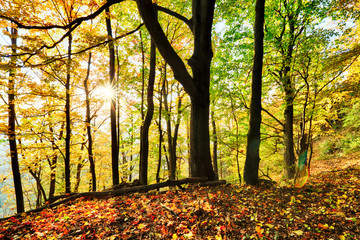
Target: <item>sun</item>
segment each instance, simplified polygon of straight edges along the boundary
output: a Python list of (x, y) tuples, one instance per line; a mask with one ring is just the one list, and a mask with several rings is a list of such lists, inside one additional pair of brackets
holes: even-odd
[(109, 84), (105, 84), (107, 85), (101, 85), (96, 91), (96, 95), (104, 99), (109, 100), (114, 99), (116, 96), (116, 92), (114, 88), (114, 87)]

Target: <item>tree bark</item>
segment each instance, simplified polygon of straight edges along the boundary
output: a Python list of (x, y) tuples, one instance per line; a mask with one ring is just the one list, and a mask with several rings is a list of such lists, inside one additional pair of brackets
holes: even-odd
[(71, 113), (70, 105), (71, 107), (70, 100), (70, 94), (71, 88), (70, 90), (71, 70), (71, 64), (72, 58), (71, 60), (72, 44), (72, 35), (70, 34), (68, 38), (68, 52), (66, 80), (65, 85), (66, 93), (65, 104), (66, 126), (65, 147), (65, 157), (64, 161), (65, 165), (65, 190), (66, 194), (71, 192), (70, 170), (70, 153), (71, 133), (71, 120), (70, 111)]
[[(116, 114), (116, 98), (111, 98), (110, 108), (111, 134), (111, 141), (112, 171), (112, 175), (113, 185), (119, 184), (119, 150), (117, 141), (117, 137)], [(109, 67), (110, 85), (113, 89), (115, 85), (115, 55), (114, 42), (110, 40), (109, 45)], [(112, 34), (111, 22), (110, 17), (110, 11), (107, 7), (105, 11), (106, 19), (106, 24), (108, 39), (111, 40), (113, 39)]]
[(194, 177), (207, 177), (210, 181), (216, 178), (212, 166), (210, 151), (209, 122), (209, 96), (210, 74), (210, 65), (213, 54), (211, 44), (211, 32), (214, 14), (215, 0), (192, 0), (192, 30), (194, 34), (194, 51), (193, 55), (188, 61), (193, 73), (191, 77), (183, 61), (174, 50), (167, 38), (157, 19), (154, 6), (151, 0), (137, 0), (136, 2), (141, 16), (160, 53), (172, 69), (176, 80), (180, 82), (190, 97), (192, 106), (191, 115), (190, 148), (190, 174)]
[(158, 122), (159, 138), (159, 143), (158, 148), (159, 152), (158, 159), (158, 163), (156, 175), (156, 181), (157, 183), (160, 182), (160, 174), (162, 159), (162, 146), (163, 140), (162, 121), (162, 113), (163, 97), (165, 89), (166, 68), (166, 63), (165, 62), (164, 69), (164, 79), (160, 82), (161, 86), (160, 94), (159, 99), (159, 115), (158, 119), (159, 123)]
[(250, 109), (250, 113), (249, 130), (247, 138), (247, 145), (246, 158), (244, 172), (244, 179), (246, 184), (254, 185), (258, 183), (258, 172), (260, 159), (259, 155), (260, 139), (261, 114), (262, 108), (261, 104), (262, 94), (262, 77), (263, 57), (264, 19), (264, 10), (265, 0), (257, 0), (255, 10), (256, 15), (255, 22), (255, 35), (254, 39), (255, 43), (255, 49), (252, 80), (252, 91)]
[(156, 69), (156, 47), (152, 40), (151, 42), (150, 59), (150, 63), (149, 80), (147, 90), (147, 110), (145, 118), (143, 125), (141, 129), (140, 150), (140, 158), (139, 175), (139, 179), (140, 183), (145, 185), (147, 184), (148, 166), (148, 162), (149, 140), (149, 130), (151, 123), (153, 115), (154, 109), (153, 97), (154, 93), (155, 73)]
[(284, 115), (285, 119), (284, 126), (284, 152), (285, 170), (285, 174), (288, 179), (292, 179), (295, 174), (295, 164), (296, 160), (295, 158), (294, 141), (293, 128), (294, 112), (293, 114), (294, 108), (293, 104), (294, 96), (294, 90), (292, 86), (291, 79), (290, 74), (289, 76), (290, 67), (286, 67), (286, 70), (284, 71), (285, 81), (284, 85), (285, 91), (285, 108)]
[(215, 180), (217, 180), (219, 179), (218, 168), (218, 162), (217, 164), (218, 158), (217, 152), (218, 146), (218, 140), (216, 124), (213, 112), (211, 114), (212, 125), (213, 135), (213, 164), (215, 176)]
[[(16, 199), (17, 213), (21, 213), (24, 212), (24, 203), (22, 186), (18, 155), (16, 139), (16, 127), (15, 123), (16, 119), (15, 102), (15, 79), (16, 75), (15, 68), (10, 66), (9, 74), (8, 87), (8, 135), (10, 151), (11, 162), (15, 192)], [(11, 44), (12, 56), (10, 60), (10, 65), (16, 65), (16, 59), (15, 54), (16, 56), (17, 42), (18, 32), (16, 28), (11, 28)]]
[(88, 145), (87, 149), (88, 153), (88, 157), (90, 165), (91, 181), (92, 191), (96, 191), (96, 180), (95, 163), (93, 153), (93, 144), (91, 128), (91, 121), (90, 104), (89, 93), (90, 95), (88, 84), (89, 77), (90, 73), (91, 57), (91, 52), (89, 55), (88, 63), (87, 74), (84, 80), (85, 95), (86, 97), (85, 101), (86, 103), (86, 121), (85, 119), (86, 128), (88, 139)]

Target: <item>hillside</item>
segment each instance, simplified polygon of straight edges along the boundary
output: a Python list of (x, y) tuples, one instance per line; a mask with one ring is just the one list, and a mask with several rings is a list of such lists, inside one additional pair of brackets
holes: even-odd
[[(356, 239), (360, 234), (360, 167), (358, 161), (349, 159), (339, 159), (332, 162), (313, 162), (314, 172), (318, 173), (309, 178), (309, 182), (301, 189), (290, 187), (280, 187), (265, 182), (258, 187), (231, 185), (212, 187), (205, 187), (189, 186), (184, 190), (178, 190), (163, 192), (152, 192), (144, 194), (135, 194), (107, 199), (78, 199), (70, 203), (36, 213), (11, 218), (0, 222), (0, 239), (144, 239), (295, 239)], [(342, 169), (326, 169), (326, 164), (335, 164)]]

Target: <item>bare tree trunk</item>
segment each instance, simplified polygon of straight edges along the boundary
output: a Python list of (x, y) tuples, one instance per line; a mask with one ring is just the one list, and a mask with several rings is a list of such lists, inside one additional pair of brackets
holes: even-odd
[[(112, 175), (113, 185), (119, 184), (119, 150), (117, 141), (117, 137), (116, 114), (116, 100), (112, 97), (111, 102), (110, 118), (111, 124), (111, 142), (112, 164)], [(115, 85), (114, 76), (115, 78), (115, 57), (114, 42), (110, 41), (109, 44), (109, 67), (110, 85), (113, 89)], [(110, 11), (108, 7), (105, 11), (106, 15), (106, 24), (108, 39), (113, 40), (110, 16)]]
[(65, 166), (65, 190), (66, 194), (71, 192), (70, 170), (70, 154), (71, 132), (71, 120), (70, 111), (71, 113), (70, 104), (70, 94), (71, 88), (70, 90), (71, 70), (71, 64), (72, 42), (72, 35), (70, 34), (68, 38), (68, 49), (67, 70), (66, 81), (65, 85), (66, 91), (65, 105), (66, 125), (65, 150), (65, 160), (64, 158)]
[[(54, 155), (50, 157), (49, 166), (50, 164), (50, 178), (49, 195), (49, 199), (53, 197), (55, 192), (56, 180), (56, 173), (58, 156), (59, 155), (55, 154), (55, 151), (60, 151), (57, 146), (55, 142), (54, 133), (55, 135), (54, 130), (52, 126), (49, 126), (49, 130), (52, 135), (51, 140), (52, 150), (54, 153)], [(61, 127), (58, 139), (62, 139), (63, 138), (64, 130), (64, 126), (65, 128), (64, 121), (61, 126)]]
[(147, 110), (145, 118), (143, 125), (141, 129), (140, 150), (140, 158), (139, 175), (139, 179), (140, 183), (145, 185), (147, 184), (148, 166), (149, 136), (149, 130), (151, 123), (153, 115), (154, 109), (153, 97), (155, 77), (156, 65), (156, 48), (155, 44), (151, 41), (150, 64), (149, 80), (147, 90)]
[(217, 155), (218, 141), (217, 130), (213, 112), (211, 112), (212, 127), (213, 133), (213, 164), (215, 175), (215, 180), (217, 180), (219, 179), (218, 170), (218, 153)]
[(239, 154), (239, 149), (240, 145), (239, 140), (239, 127), (238, 120), (236, 114), (233, 97), (232, 96), (230, 92), (230, 96), (232, 113), (236, 128), (236, 137), (235, 135), (236, 141), (236, 156), (237, 171), (240, 185), (242, 180), (242, 179), (240, 171)]
[[(76, 170), (76, 179), (74, 188), (74, 192), (78, 192), (79, 187), (81, 179), (81, 171), (85, 164), (85, 159), (80, 155), (79, 159), (78, 157), (78, 162)], [(80, 152), (83, 152), (85, 146), (85, 142), (81, 144), (81, 147)], [(84, 137), (84, 142), (85, 140), (85, 135)]]
[[(8, 135), (10, 151), (11, 162), (13, 177), (16, 199), (17, 213), (21, 213), (24, 212), (24, 203), (22, 186), (18, 155), (16, 139), (16, 127), (15, 122), (16, 118), (15, 103), (15, 80), (16, 74), (15, 69), (17, 68), (11, 66), (9, 71), (8, 90)], [(16, 65), (16, 58), (17, 40), (18, 34), (17, 29), (11, 27), (11, 42), (12, 56), (10, 60), (10, 65)]]
[(91, 52), (89, 55), (88, 63), (87, 74), (84, 80), (85, 95), (86, 97), (85, 102), (86, 100), (86, 119), (85, 121), (88, 139), (88, 147), (87, 147), (89, 163), (90, 163), (91, 183), (92, 187), (92, 191), (96, 191), (96, 180), (95, 163), (93, 153), (93, 144), (91, 128), (91, 119), (90, 106), (89, 91), (88, 82), (90, 73), (91, 57)]
[(264, 19), (264, 11), (265, 0), (256, 0), (256, 7), (255, 11), (256, 15), (255, 24), (255, 50), (253, 67), (252, 84), (252, 91), (250, 109), (250, 113), (249, 130), (247, 138), (247, 145), (246, 158), (244, 172), (244, 179), (247, 184), (254, 185), (258, 183), (258, 174), (260, 159), (259, 155), (260, 141), (261, 112), (262, 110), (261, 102), (262, 96), (262, 77), (263, 57)]
[[(160, 82), (161, 86), (162, 84), (159, 99), (159, 116), (158, 120), (159, 122), (158, 126), (159, 134), (159, 142), (158, 149), (159, 147), (158, 163), (156, 175), (156, 181), (157, 183), (160, 182), (160, 174), (162, 158), (162, 144), (163, 140), (162, 125), (162, 115), (163, 93), (165, 90), (165, 79), (164, 79)], [(166, 63), (164, 67), (165, 68), (164, 73), (166, 76)]]

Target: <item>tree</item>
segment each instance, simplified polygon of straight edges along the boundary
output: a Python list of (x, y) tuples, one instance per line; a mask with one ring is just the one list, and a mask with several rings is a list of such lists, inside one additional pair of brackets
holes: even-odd
[[(273, 63), (267, 67), (277, 84), (278, 84), (283, 94), (282, 98), (284, 109), (283, 115), (284, 119), (282, 124), (284, 151), (284, 170), (286, 178), (290, 179), (294, 178), (296, 158), (295, 151), (296, 140), (294, 136), (294, 108), (296, 105), (296, 98), (300, 88), (297, 88), (298, 81), (297, 73), (301, 71), (302, 65), (297, 63), (297, 59), (301, 59), (304, 63), (307, 60), (302, 57), (306, 55), (306, 51), (310, 51), (308, 47), (301, 49), (300, 46), (302, 42), (307, 42), (311, 35), (316, 33), (315, 26), (325, 18), (328, 7), (328, 2), (313, 1), (311, 2), (299, 0), (288, 1), (286, 0), (281, 0), (275, 3), (279, 6), (270, 10), (273, 11), (272, 18), (269, 18), (269, 24), (266, 25), (266, 32), (271, 41), (271, 46), (275, 52), (267, 58)], [(320, 39), (323, 34), (319, 34)]]
[(10, 32), (11, 44), (12, 56), (10, 60), (10, 66), (8, 84), (8, 135), (9, 141), (11, 162), (16, 199), (17, 212), (20, 213), (24, 212), (24, 205), (22, 185), (19, 164), (18, 153), (16, 139), (16, 127), (15, 120), (16, 122), (15, 99), (15, 84), (16, 74), (15, 69), (17, 58), (16, 59), (17, 45), (18, 31), (15, 27), (11, 27)]
[(263, 56), (263, 44), (264, 32), (263, 28), (264, 24), (264, 12), (265, 0), (257, 0), (256, 2), (255, 11), (256, 13), (254, 31), (254, 40), (255, 44), (254, 51), (254, 59), (252, 81), (252, 89), (250, 109), (250, 115), (249, 130), (247, 140), (247, 145), (246, 158), (244, 172), (244, 179), (247, 185), (248, 184), (254, 185), (258, 183), (258, 172), (260, 159), (259, 155), (260, 139), (261, 114), (262, 110), (261, 102), (262, 96), (262, 78)]
[[(111, 98), (110, 114), (111, 126), (111, 141), (112, 171), (112, 175), (113, 185), (119, 184), (119, 146), (117, 141), (118, 137), (117, 138), (116, 111), (116, 98)], [(112, 34), (112, 29), (111, 25), (110, 12), (109, 8), (106, 8), (105, 12), (106, 16), (106, 25), (108, 38), (110, 41), (108, 45), (109, 47), (109, 71), (110, 81), (110, 85), (114, 90), (115, 82), (115, 55), (114, 44)]]
[(155, 9), (157, 6), (153, 4), (151, 0), (137, 0), (136, 2), (143, 21), (160, 53), (171, 68), (174, 74), (175, 79), (180, 82), (190, 97), (191, 101), (190, 157), (191, 171), (190, 175), (194, 177), (206, 177), (210, 180), (216, 179), (212, 166), (210, 151), (209, 118), (209, 112), (210, 98), (209, 94), (210, 76), (210, 68), (211, 60), (213, 55), (211, 43), (211, 33), (214, 14), (215, 0), (192, 0), (192, 16), (191, 21), (180, 15), (171, 11), (166, 11), (187, 23), (194, 35), (194, 51), (192, 57), (187, 61), (192, 70), (192, 77), (189, 73), (183, 61), (176, 52), (169, 42), (161, 26), (158, 22)]
[(153, 95), (154, 95), (155, 72), (156, 70), (156, 49), (155, 44), (151, 40), (150, 55), (150, 70), (148, 79), (147, 96), (147, 110), (145, 118), (141, 128), (140, 149), (140, 160), (139, 175), (139, 179), (140, 183), (145, 185), (147, 184), (148, 166), (149, 139), (149, 130), (153, 115), (154, 109)]
[(91, 120), (90, 105), (89, 92), (89, 88), (88, 84), (90, 72), (91, 58), (91, 51), (89, 54), (88, 65), (88, 67), (86, 76), (84, 80), (85, 97), (86, 107), (86, 117), (85, 122), (88, 139), (88, 148), (87, 146), (88, 153), (88, 157), (90, 165), (91, 181), (91, 189), (92, 191), (96, 191), (96, 179), (95, 164), (93, 152), (93, 139), (91, 129)]

